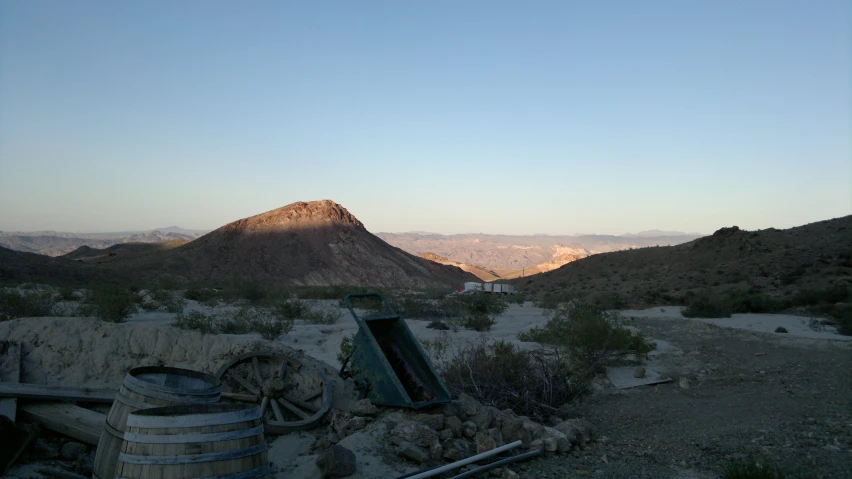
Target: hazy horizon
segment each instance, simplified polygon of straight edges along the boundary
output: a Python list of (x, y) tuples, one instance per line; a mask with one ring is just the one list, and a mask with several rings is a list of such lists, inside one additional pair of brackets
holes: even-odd
[(653, 229), (711, 233), (720, 227), (736, 225), (744, 229), (785, 228), (852, 214), (852, 3), (845, 1), (678, 2), (674, 1), (582, 3), (556, 2), (352, 2), (308, 3), (254, 2), (250, 5), (221, 2), (67, 3), (36, 0), (0, 4), (0, 230), (13, 231), (117, 232), (175, 225), (190, 229), (209, 229), (297, 201), (329, 198), (345, 206), (373, 232), (433, 231), (442, 234), (621, 234)]

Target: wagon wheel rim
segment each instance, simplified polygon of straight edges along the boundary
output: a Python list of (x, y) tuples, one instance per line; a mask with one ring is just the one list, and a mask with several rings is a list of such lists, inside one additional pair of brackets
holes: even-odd
[[(310, 429), (318, 425), (331, 406), (332, 386), (327, 376), (320, 372), (316, 372), (322, 385), (319, 390), (300, 398), (287, 392), (285, 381), (290, 370), (297, 372), (302, 368), (300, 362), (284, 354), (266, 351), (241, 355), (223, 364), (216, 373), (216, 377), (225, 385), (225, 379), (231, 379), (244, 389), (246, 393), (240, 393), (223, 391), (222, 397), (231, 400), (258, 404), (262, 409), (266, 432), (274, 434), (284, 434), (294, 431)], [(236, 368), (244, 363), (249, 370), (249, 377), (244, 377)], [(263, 374), (262, 361), (270, 366), (267, 369), (272, 373)], [(318, 396), (323, 396), (320, 406), (311, 403)], [(286, 416), (298, 416), (296, 420), (289, 420)]]

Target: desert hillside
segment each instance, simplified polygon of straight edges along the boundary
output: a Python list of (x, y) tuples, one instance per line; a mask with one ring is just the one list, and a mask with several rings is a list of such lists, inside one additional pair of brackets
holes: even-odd
[(606, 300), (613, 303), (642, 304), (683, 304), (689, 295), (704, 292), (750, 291), (777, 297), (789, 296), (804, 289), (821, 290), (828, 288), (852, 288), (852, 215), (783, 230), (772, 229), (747, 231), (734, 227), (719, 229), (713, 235), (675, 246), (643, 248), (595, 255), (569, 263), (555, 270), (528, 278), (515, 280), (516, 284), (525, 291), (536, 294), (559, 292), (569, 296)]
[(121, 258), (117, 255), (107, 265), (112, 268), (128, 270), (167, 272), (190, 281), (207, 282), (250, 281), (303, 285), (319, 285), (340, 284), (391, 287), (429, 287), (455, 285), (475, 277), (455, 267), (442, 265), (409, 254), (391, 246), (367, 231), (361, 222), (342, 206), (329, 200), (300, 202), (230, 223), (180, 247)]
[(31, 232), (0, 232), (0, 246), (17, 251), (36, 253), (49, 256), (59, 256), (68, 254), (84, 246), (96, 249), (104, 249), (114, 245), (132, 243), (156, 243), (179, 240), (190, 241), (200, 236), (201, 232), (194, 230), (186, 230), (176, 227), (169, 227), (161, 229), (139, 232), (90, 234), (49, 231)]

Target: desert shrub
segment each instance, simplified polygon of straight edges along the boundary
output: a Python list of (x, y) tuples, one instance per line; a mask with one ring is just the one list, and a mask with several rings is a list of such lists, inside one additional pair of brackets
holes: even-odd
[(509, 408), (519, 414), (537, 418), (547, 417), (561, 405), (571, 401), (588, 390), (588, 383), (576, 379), (569, 362), (556, 351), (525, 351), (512, 344), (501, 341), (490, 343), (484, 342), (469, 344), (456, 348), (447, 345), (445, 341), (438, 339), (425, 343), (424, 350), (429, 354), (450, 391), (455, 394), (464, 393), (471, 395), (483, 404), (503, 410)]
[(75, 301), (77, 298), (76, 291), (71, 287), (65, 286), (60, 289), (59, 294), (61, 300), (66, 301)]
[(173, 326), (179, 328), (179, 329), (199, 331), (205, 334), (209, 334), (215, 332), (214, 321), (212, 317), (198, 311), (192, 311), (186, 314), (182, 312), (178, 313), (172, 323)]
[(723, 298), (710, 296), (709, 294), (699, 294), (691, 297), (688, 301), (686, 306), (682, 312), (683, 316), (688, 317), (719, 318), (726, 317), (730, 317), (732, 313), (732, 308), (729, 302)]
[(753, 459), (734, 461), (726, 465), (722, 472), (722, 479), (783, 479), (785, 476), (781, 470), (775, 466), (767, 463), (762, 463), (758, 462)]
[(506, 311), (508, 306), (502, 295), (490, 293), (478, 292), (470, 294), (459, 294), (448, 297), (440, 301), (439, 304), (445, 316), (465, 317), (480, 313), (493, 316), (499, 315)]
[(137, 303), (139, 295), (121, 287), (110, 285), (91, 290), (86, 296), (85, 302), (80, 308), (80, 312), (85, 315), (97, 317), (99, 319), (110, 322), (123, 322), (131, 315), (136, 312), (138, 307)]
[(187, 301), (172, 290), (158, 289), (150, 292), (149, 294), (150, 302), (158, 309), (163, 309), (168, 312), (177, 314), (182, 312), (187, 305)]
[(215, 289), (209, 288), (200, 288), (195, 287), (187, 289), (184, 293), (184, 298), (188, 300), (192, 300), (201, 303), (205, 303), (217, 298), (217, 293)]
[(486, 313), (479, 312), (475, 312), (464, 318), (461, 324), (466, 328), (481, 332), (490, 330), (493, 325), (496, 324), (496, 319)]
[(766, 295), (754, 292), (738, 291), (740, 292), (732, 292), (729, 297), (729, 301), (730, 309), (735, 313), (776, 313), (788, 308), (790, 305), (788, 301), (773, 298)]
[(342, 314), (339, 310), (333, 309), (324, 309), (312, 308), (303, 315), (303, 319), (310, 324), (317, 324), (326, 325), (335, 324), (342, 318)]
[(34, 289), (24, 291), (8, 290), (0, 290), (0, 320), (6, 320), (23, 317), (31, 317), (50, 316), (56, 303), (54, 294), (48, 291), (41, 291)]
[(793, 297), (793, 304), (800, 306), (809, 306), (823, 304), (832, 304), (844, 301), (852, 295), (852, 291), (848, 288), (841, 285), (836, 285), (822, 289), (802, 289)]
[(429, 319), (444, 317), (444, 311), (431, 301), (419, 296), (407, 296), (393, 300), (391, 303), (394, 311), (406, 318)]
[(565, 291), (551, 291), (540, 296), (534, 303), (535, 306), (543, 309), (554, 310), (558, 308), (562, 304), (570, 302), (573, 298)]
[(521, 305), (525, 304), (526, 298), (524, 294), (512, 294), (510, 295), (509, 295), (505, 298), (508, 303), (513, 303)]
[(429, 322), (429, 323), (426, 327), (430, 329), (441, 330), (449, 330), (452, 328), (446, 322), (439, 320), (433, 320)]
[(349, 336), (345, 336), (341, 341), (336, 359), (341, 366), (341, 373), (345, 369), (348, 364), (351, 357), (354, 352), (355, 347), (354, 342), (356, 333), (354, 333)]
[(308, 312), (311, 308), (306, 303), (298, 299), (290, 299), (283, 301), (279, 301), (272, 306), (272, 310), (277, 317), (283, 320), (292, 320), (300, 318)]
[(595, 305), (581, 304), (570, 304), (556, 309), (552, 318), (542, 327), (535, 327), (527, 332), (517, 335), (521, 341), (533, 341), (554, 346), (567, 352), (570, 359), (576, 368), (592, 371), (599, 371), (612, 361), (633, 353), (640, 359), (655, 347), (640, 333), (635, 333), (624, 327), (616, 313), (605, 312)]
[(292, 318), (282, 318), (269, 309), (252, 306), (246, 306), (232, 314), (223, 313), (214, 318), (214, 324), (217, 331), (226, 334), (245, 334), (254, 332), (259, 333), (264, 339), (273, 340), (284, 334), (288, 333), (292, 330), (294, 322)]
[(374, 292), (378, 292), (374, 289), (360, 286), (332, 285), (327, 286), (304, 286), (292, 287), (291, 289), (296, 296), (301, 299), (328, 299), (341, 300), (348, 294)]
[(247, 283), (240, 286), (239, 291), (239, 297), (249, 303), (253, 304), (258, 303), (267, 297), (267, 291), (260, 285), (256, 283)]

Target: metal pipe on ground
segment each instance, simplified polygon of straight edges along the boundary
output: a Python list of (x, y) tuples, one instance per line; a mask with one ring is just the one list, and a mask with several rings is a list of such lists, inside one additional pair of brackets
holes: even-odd
[(408, 479), (423, 479), (435, 476), (447, 471), (453, 470), (466, 465), (501, 453), (519, 446), (523, 443), (519, 440), (512, 443), (504, 445), (486, 452), (446, 465), (428, 469), (421, 471), (414, 475), (401, 476)]
[(451, 479), (462, 479), (474, 476), (492, 469), (523, 460), (535, 457), (541, 455), (541, 450), (536, 450), (507, 458), (491, 463), (452, 477)]

